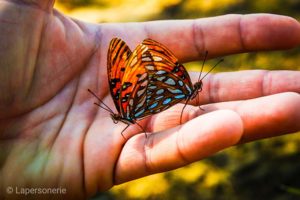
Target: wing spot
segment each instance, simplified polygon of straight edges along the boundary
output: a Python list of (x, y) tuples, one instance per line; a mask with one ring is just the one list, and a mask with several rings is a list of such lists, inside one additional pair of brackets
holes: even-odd
[(185, 98), (185, 95), (183, 94), (179, 95), (174, 96), (175, 99), (181, 99)]
[(158, 95), (163, 94), (165, 90), (164, 89), (160, 89), (156, 91), (157, 96)]
[(133, 106), (134, 100), (132, 99), (129, 100), (129, 105), (132, 106)]
[(176, 94), (183, 93), (183, 91), (179, 89), (175, 89), (167, 88), (169, 92), (173, 93), (171, 94)]
[(112, 88), (116, 87), (116, 84), (121, 81), (120, 80), (119, 78), (114, 78), (113, 80), (112, 78), (110, 84)]
[(159, 62), (163, 60), (161, 57), (157, 56), (154, 56), (152, 57), (154, 61)]
[(145, 67), (149, 70), (153, 71), (154, 70), (155, 70), (154, 66), (150, 65), (146, 65)]
[(122, 86), (122, 90), (126, 90), (128, 87), (132, 86), (132, 83), (130, 82), (124, 82), (124, 84)]
[(142, 74), (139, 78), (137, 82), (138, 83), (140, 83), (144, 81), (147, 77), (147, 73), (146, 72)]
[(180, 79), (178, 82), (180, 86), (183, 86), (183, 83)]
[(169, 78), (164, 82), (169, 85), (174, 85), (172, 86), (176, 85), (176, 83), (172, 78)]
[(177, 66), (173, 68), (172, 72), (175, 73), (179, 72), (179, 68)]
[(162, 76), (157, 78), (155, 79), (162, 82), (167, 78), (165, 76)]
[(146, 57), (142, 57), (142, 61), (147, 62), (151, 62), (153, 60), (148, 56)]
[(192, 92), (189, 86), (187, 84), (186, 87), (189, 92), (190, 95)]
[(143, 109), (134, 115), (136, 118), (145, 112), (145, 109)]
[(137, 61), (137, 57), (135, 56), (131, 62), (130, 66), (133, 67), (135, 64), (136, 66)]
[(116, 100), (119, 100), (120, 90), (119, 88), (116, 92), (116, 94), (114, 96)]
[(146, 87), (143, 89), (138, 91), (137, 94), (138, 97), (142, 96), (145, 92), (146, 91)]
[(154, 99), (157, 100), (164, 98), (163, 97), (165, 96), (159, 96)]
[(151, 109), (155, 108), (158, 104), (158, 102), (156, 102), (150, 106)]
[(141, 83), (140, 87), (146, 87), (147, 83), (148, 85), (148, 80), (146, 80), (142, 83)]
[(145, 53), (148, 49), (149, 48), (145, 45), (142, 45), (142, 49), (141, 47), (142, 51), (142, 53), (141, 51), (142, 55), (144, 55), (144, 51)]
[(166, 74), (167, 72), (163, 70), (159, 70), (154, 74), (159, 75)]
[(135, 111), (136, 111), (141, 107), (143, 106), (146, 100), (145, 96), (142, 101), (136, 106)]
[(158, 87), (155, 85), (151, 85), (147, 88), (152, 89), (156, 89)]
[(169, 104), (172, 100), (172, 98), (168, 97), (170, 98), (166, 98), (163, 102), (162, 104), (164, 105)]

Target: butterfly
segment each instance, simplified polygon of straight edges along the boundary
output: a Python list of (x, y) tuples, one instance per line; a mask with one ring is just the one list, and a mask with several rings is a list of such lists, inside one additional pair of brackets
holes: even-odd
[[(113, 38), (110, 43), (107, 58), (107, 70), (110, 92), (118, 113), (113, 112), (95, 93), (88, 89), (88, 91), (98, 99), (102, 104), (94, 103), (110, 113), (114, 123), (122, 122), (128, 125), (120, 134), (124, 137), (123, 132), (132, 124), (137, 124), (146, 133), (142, 126), (137, 123), (136, 121), (157, 113), (161, 112), (186, 99), (185, 107), (188, 101), (195, 98), (202, 89), (202, 80), (199, 75), (198, 81), (193, 85), (189, 76), (183, 65), (179, 63), (174, 54), (165, 46), (151, 39), (146, 39), (131, 52), (125, 42), (118, 38)], [(182, 118), (183, 109), (180, 117)]]

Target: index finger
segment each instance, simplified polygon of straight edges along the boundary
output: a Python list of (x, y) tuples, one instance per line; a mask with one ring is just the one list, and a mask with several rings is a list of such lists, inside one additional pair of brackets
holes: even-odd
[(207, 18), (192, 20), (178, 20), (162, 21), (146, 22), (144, 25), (146, 37), (149, 37), (160, 42), (168, 47), (182, 62), (196, 60), (203, 58), (206, 50), (210, 53), (207, 55), (211, 58), (236, 53), (259, 50), (273, 50), (294, 48), (300, 44), (300, 24), (294, 19), (290, 17), (270, 14), (252, 14), (248, 15), (229, 15)]

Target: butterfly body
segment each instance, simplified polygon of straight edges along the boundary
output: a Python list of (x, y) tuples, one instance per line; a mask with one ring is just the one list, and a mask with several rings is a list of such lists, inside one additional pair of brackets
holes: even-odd
[(137, 119), (125, 118), (123, 117), (118, 114), (114, 113), (115, 114), (111, 114), (111, 117), (114, 123), (116, 124), (120, 121), (126, 124), (131, 125), (129, 124), (134, 124), (136, 120)]
[(190, 95), (189, 99), (194, 99), (202, 90), (202, 88), (203, 84), (201, 80), (200, 81), (195, 83), (193, 86), (192, 93)]

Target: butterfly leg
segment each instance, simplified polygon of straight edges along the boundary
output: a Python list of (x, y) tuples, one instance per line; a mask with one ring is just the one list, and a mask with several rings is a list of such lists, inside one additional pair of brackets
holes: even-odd
[(123, 129), (121, 133), (122, 137), (126, 140), (126, 138), (123, 134), (123, 133), (130, 125), (131, 124), (127, 124), (127, 126)]
[[(185, 104), (182, 110), (180, 118), (180, 124), (182, 124), (182, 120), (183, 112), (187, 104), (190, 99), (187, 99)], [(203, 111), (205, 111), (205, 109), (201, 108), (200, 104), (199, 107), (199, 109)], [(198, 99), (197, 100), (198, 102)]]
[(146, 139), (147, 138), (147, 134), (145, 130), (140, 124), (136, 122), (137, 125), (142, 129), (145, 134)]
[(205, 111), (205, 109), (201, 108), (200, 104), (199, 107), (199, 109), (203, 111)]
[(182, 120), (183, 112), (185, 108), (186, 107), (188, 102), (190, 99), (189, 97), (186, 101), (184, 106), (181, 112), (180, 119), (180, 124), (182, 124)]
[[(205, 109), (201, 108), (201, 105), (200, 107), (199, 103), (200, 105), (199, 100), (198, 95), (196, 101), (197, 99), (197, 105), (199, 105), (199, 108), (200, 110), (205, 111)], [(199, 93), (199, 92), (198, 91), (198, 93)]]

